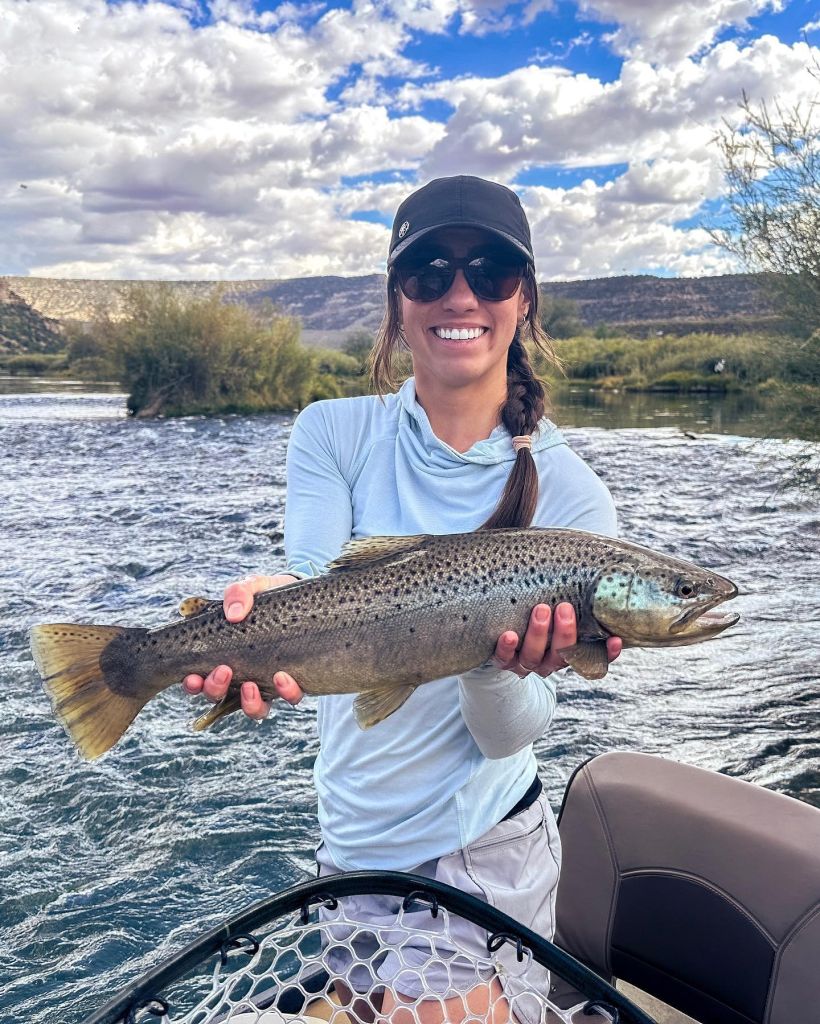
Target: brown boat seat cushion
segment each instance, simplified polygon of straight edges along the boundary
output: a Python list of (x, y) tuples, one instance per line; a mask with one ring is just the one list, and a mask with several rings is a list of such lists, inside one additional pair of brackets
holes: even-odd
[(570, 779), (559, 818), (564, 861), (558, 890), (556, 943), (604, 977), (624, 979), (696, 1019), (711, 1024), (787, 1024), (820, 1019), (820, 809), (743, 781), (647, 754), (611, 753), (591, 759)]

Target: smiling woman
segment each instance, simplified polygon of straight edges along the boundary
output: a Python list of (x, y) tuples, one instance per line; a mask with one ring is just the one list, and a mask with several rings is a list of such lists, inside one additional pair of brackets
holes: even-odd
[[(530, 229), (517, 195), (502, 185), (473, 176), (436, 179), (406, 198), (395, 215), (388, 261), (388, 308), (370, 362), (378, 395), (313, 403), (296, 420), (289, 442), (284, 572), (231, 585), (225, 593), (225, 615), (236, 623), (250, 614), (255, 593), (324, 572), (351, 539), (384, 538), (346, 550), (343, 560), (378, 563), (399, 537), (466, 532), (501, 526), (567, 527), (612, 535), (616, 528), (610, 494), (545, 416), (545, 390), (530, 366), (523, 340), (527, 334), (552, 357), (549, 342), (540, 330)], [(532, 744), (549, 727), (556, 700), (551, 674), (567, 665), (560, 652), (578, 642), (575, 609), (565, 602), (528, 606), (520, 636), (506, 621), (491, 659), (480, 668), (439, 679), (410, 694), (397, 710), (364, 732), (356, 727), (353, 692), (320, 696), (318, 719), (321, 748), (315, 767), (322, 841), (316, 856), (321, 876), (359, 869), (399, 869), (446, 881), (500, 908), (546, 937), (552, 936), (560, 851), (556, 825), (537, 776)], [(432, 999), (427, 976), (414, 979), (390, 956), (377, 967), (381, 988), (377, 1001), (364, 1009), (354, 993), (356, 982), (330, 949), (326, 961), (340, 974), (335, 990), (363, 1021), (412, 1000), (421, 1024), (463, 1020), (464, 1000)], [(534, 964), (523, 974), (499, 952), (498, 972), (478, 985), (465, 975), (458, 980), (469, 1006), (500, 1024), (512, 1018), (507, 1001), (522, 990), (547, 995), (548, 975)], [(205, 677), (187, 676), (186, 687), (260, 719), (269, 712), (255, 679), (230, 690), (232, 669), (222, 664)], [(359, 924), (377, 941), (380, 929), (396, 919), (382, 899), (374, 895), (359, 902)], [(304, 696), (297, 680), (280, 670), (272, 679), (278, 696), (295, 704)], [(391, 394), (393, 357), (409, 351), (415, 375)], [(389, 588), (387, 619), (407, 624), (406, 587)], [(622, 648), (618, 637), (607, 638), (601, 673)], [(478, 930), (470, 938), (477, 956), (484, 947)], [(438, 646), (437, 636), (418, 637), (419, 644)], [(458, 608), (457, 621), (470, 620), (467, 606)], [(349, 631), (342, 630), (338, 643), (352, 645)], [(363, 672), (370, 656), (359, 644)], [(533, 1022), (522, 1009), (521, 1024)]]

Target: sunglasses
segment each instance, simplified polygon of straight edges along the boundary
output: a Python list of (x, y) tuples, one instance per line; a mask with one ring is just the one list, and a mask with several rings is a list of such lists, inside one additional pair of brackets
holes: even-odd
[(457, 270), (461, 269), (470, 288), (479, 299), (494, 302), (506, 301), (514, 295), (524, 276), (525, 264), (509, 255), (484, 255), (458, 259), (446, 257), (407, 259), (396, 264), (395, 272), (400, 289), (408, 300), (426, 303), (436, 301), (446, 294), (454, 282)]

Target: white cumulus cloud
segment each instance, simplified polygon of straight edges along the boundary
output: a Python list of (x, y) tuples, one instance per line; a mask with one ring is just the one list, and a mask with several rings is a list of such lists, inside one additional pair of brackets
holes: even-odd
[(476, 64), (471, 75), (449, 73), (427, 54), (424, 41), (511, 34), (523, 25), (547, 25), (558, 9), (551, 0), (358, 0), (339, 8), (329, 1), (258, 6), (250, 0), (152, 0), (112, 3), (101, 0), (0, 0), (0, 272), (102, 277), (274, 277), (329, 273), (370, 273), (383, 268), (390, 216), (411, 187), (439, 174), (477, 173), (516, 185), (532, 218), (541, 274), (552, 277), (593, 276), (655, 267), (682, 273), (710, 273), (727, 265), (697, 225), (700, 206), (722, 192), (719, 154), (711, 141), (722, 120), (735, 118), (743, 90), (755, 100), (786, 96), (791, 103), (816, 95), (817, 83), (808, 72), (820, 51), (804, 42), (787, 45), (773, 36), (715, 41), (722, 30), (776, 5), (777, 0), (717, 0), (699, 7), (676, 0), (653, 6), (638, 0), (578, 0), (583, 16), (603, 21), (624, 58), (617, 75), (606, 80), (551, 64), (546, 56), (493, 76)]

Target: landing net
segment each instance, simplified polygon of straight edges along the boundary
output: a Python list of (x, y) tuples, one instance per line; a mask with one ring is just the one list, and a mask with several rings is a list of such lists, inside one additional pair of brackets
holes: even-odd
[[(490, 907), (450, 887), (423, 878), (389, 872), (358, 872), (300, 885), (228, 922), (112, 1000), (84, 1024), (323, 1024), (353, 1024), (374, 1019), (389, 1024), (416, 1024), (422, 1000), (427, 1014), (436, 1003), (443, 1020), (461, 1020), (469, 1024), (653, 1024), (650, 1018), (604, 981), (557, 948)], [(396, 897), (397, 914), (385, 926), (364, 925), (356, 917), (356, 895), (380, 893)], [(463, 941), (465, 920), (486, 930), (486, 954), (479, 955)], [(549, 988), (545, 968), (551, 971), (553, 986)], [(528, 983), (536, 975), (542, 980), (541, 986)]]

